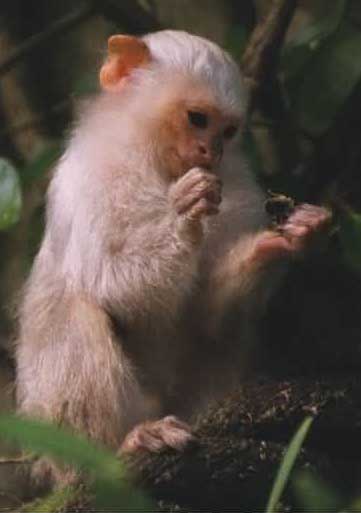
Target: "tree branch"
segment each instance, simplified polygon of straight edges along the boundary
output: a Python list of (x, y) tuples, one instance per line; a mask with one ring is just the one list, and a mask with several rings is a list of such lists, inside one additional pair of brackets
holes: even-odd
[(279, 55), (285, 35), (299, 0), (274, 0), (266, 17), (258, 23), (251, 36), (243, 56), (241, 66), (245, 78), (250, 90), (250, 104), (251, 108), (259, 91), (268, 80), (269, 82), (269, 77), (274, 75), (279, 59)]
[(42, 45), (60, 34), (62, 34), (87, 19), (95, 13), (94, 4), (90, 3), (82, 6), (75, 10), (71, 13), (56, 21), (43, 31), (32, 36), (19, 45), (0, 62), (0, 75), (6, 73), (16, 64), (25, 57)]
[(98, 11), (113, 22), (119, 23), (121, 26), (126, 27), (129, 32), (140, 33), (157, 30), (161, 28), (159, 23), (152, 13), (148, 11), (132, 0), (128, 1), (105, 0), (101, 2), (95, 0), (81, 6), (71, 13), (56, 21), (43, 31), (32, 36), (19, 45), (7, 56), (0, 63), (0, 75), (7, 73), (9, 70), (21, 60), (39, 47), (60, 34), (62, 34), (87, 19)]
[[(226, 398), (200, 419), (194, 431), (198, 441), (182, 453), (169, 449), (161, 453), (139, 453), (128, 458), (128, 464), (137, 482), (157, 500), (179, 506), (186, 511), (195, 510), (219, 512), (226, 511), (259, 511), (263, 509), (282, 455), (296, 429), (304, 418), (309, 415), (316, 417), (312, 429), (298, 458), (296, 468), (314, 470), (327, 482), (338, 472), (347, 479), (342, 466), (343, 457), (349, 462), (349, 472), (351, 476), (354, 463), (359, 461), (360, 451), (358, 442), (360, 434), (360, 399), (361, 381), (357, 375), (348, 377), (290, 379), (285, 381), (255, 380), (243, 383), (241, 390)], [(292, 497), (286, 492), (284, 499), (289, 508), (281, 511), (291, 511)]]

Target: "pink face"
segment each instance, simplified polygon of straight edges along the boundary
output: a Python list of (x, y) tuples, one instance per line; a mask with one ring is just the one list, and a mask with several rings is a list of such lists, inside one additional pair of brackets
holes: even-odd
[(230, 142), (235, 137), (240, 125), (240, 119), (224, 114), (212, 104), (203, 102), (194, 103), (181, 101), (168, 104), (163, 110), (158, 128), (158, 151), (160, 162), (165, 163), (167, 172), (172, 177), (179, 177), (193, 167), (200, 167), (215, 171), (220, 163), (225, 149)]

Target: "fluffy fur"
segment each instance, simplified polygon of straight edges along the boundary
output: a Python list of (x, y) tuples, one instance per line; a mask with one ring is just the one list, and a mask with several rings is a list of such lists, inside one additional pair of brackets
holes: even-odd
[(222, 112), (243, 117), (246, 106), (246, 93), (236, 65), (227, 54), (213, 43), (183, 32), (165, 31), (143, 37), (153, 58), (149, 64), (133, 71), (120, 92), (102, 92), (84, 111), (70, 138), (67, 149), (55, 171), (48, 194), (45, 236), (26, 287), (20, 314), (20, 331), (17, 349), (17, 386), (19, 411), (69, 425), (114, 448), (119, 447), (126, 433), (139, 421), (173, 413), (188, 418), (212, 397), (222, 394), (238, 380), (242, 349), (250, 341), (253, 317), (271, 288), (271, 280), (264, 280), (258, 266), (248, 263), (258, 235), (266, 226), (262, 194), (250, 173), (240, 152), (238, 137), (226, 147), (220, 166), (220, 175), (223, 181), (223, 199), (218, 216), (201, 220), (203, 235), (195, 238), (186, 217), (177, 214), (172, 203), (172, 191), (179, 186), (179, 181), (169, 179), (159, 170), (158, 147), (163, 144), (154, 128), (164, 105), (175, 99), (213, 102)]

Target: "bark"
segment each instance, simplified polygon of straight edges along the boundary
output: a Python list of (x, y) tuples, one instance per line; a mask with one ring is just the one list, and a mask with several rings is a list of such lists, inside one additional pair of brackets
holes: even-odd
[[(308, 415), (314, 416), (314, 422), (304, 447), (297, 460), (297, 469), (315, 470), (318, 476), (331, 483), (354, 483), (361, 454), (359, 442), (361, 431), (361, 379), (357, 377), (336, 376), (322, 379), (305, 379), (278, 381), (260, 380), (246, 383), (241, 389), (213, 408), (199, 420), (195, 430), (198, 441), (181, 454), (170, 450), (157, 454), (142, 454), (130, 459), (129, 464), (137, 483), (147, 490), (168, 511), (177, 506), (188, 511), (198, 510), (222, 511), (235, 509), (239, 511), (264, 510), (265, 505), (283, 453), (300, 422)], [(292, 494), (288, 489), (282, 509), (292, 510), (295, 506)]]

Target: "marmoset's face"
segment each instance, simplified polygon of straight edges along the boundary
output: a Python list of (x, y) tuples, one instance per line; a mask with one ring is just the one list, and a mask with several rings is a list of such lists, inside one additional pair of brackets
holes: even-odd
[(165, 164), (167, 173), (174, 178), (181, 176), (193, 167), (201, 167), (216, 172), (220, 166), (224, 152), (226, 152), (231, 142), (235, 137), (240, 127), (240, 118), (224, 113), (214, 102), (184, 100), (172, 100), (163, 107), (156, 135), (157, 139), (157, 154), (160, 162)]

